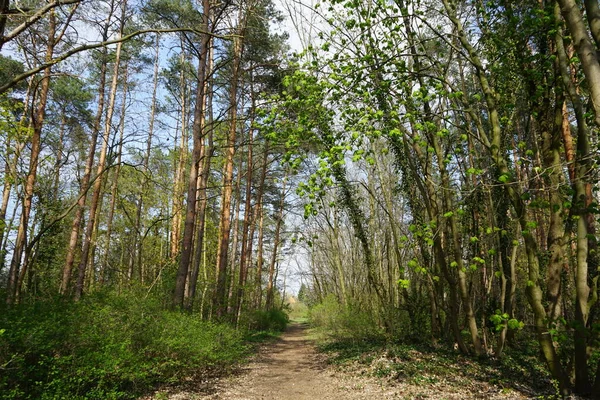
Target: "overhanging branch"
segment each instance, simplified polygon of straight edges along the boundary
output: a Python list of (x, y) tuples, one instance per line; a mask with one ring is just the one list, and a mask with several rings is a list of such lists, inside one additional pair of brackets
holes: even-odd
[(76, 54), (84, 51), (91, 50), (127, 41), (135, 37), (149, 33), (163, 33), (186, 32), (208, 35), (226, 40), (234, 37), (236, 35), (229, 35), (225, 36), (190, 28), (175, 28), (173, 29), (152, 29), (140, 30), (113, 40), (106, 41), (78, 46), (66, 52), (59, 56), (41, 64), (34, 68), (28, 70), (16, 76), (10, 81), (0, 87), (0, 94), (4, 93), (15, 86), (20, 82), (51, 66), (55, 65)]

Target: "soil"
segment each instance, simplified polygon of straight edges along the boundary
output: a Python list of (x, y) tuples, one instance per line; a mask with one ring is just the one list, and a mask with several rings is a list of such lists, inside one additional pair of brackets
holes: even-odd
[(461, 387), (441, 385), (417, 385), (373, 377), (363, 371), (343, 369), (327, 363), (327, 357), (315, 350), (314, 344), (307, 336), (307, 326), (302, 324), (292, 324), (279, 340), (264, 345), (250, 363), (244, 365), (235, 373), (228, 377), (202, 383), (194, 382), (186, 382), (187, 389), (170, 390), (157, 393), (152, 399), (187, 400), (302, 400), (321, 399), (325, 400), (400, 399), (518, 399), (531, 398), (523, 393), (512, 390), (508, 392), (499, 387), (483, 382)]

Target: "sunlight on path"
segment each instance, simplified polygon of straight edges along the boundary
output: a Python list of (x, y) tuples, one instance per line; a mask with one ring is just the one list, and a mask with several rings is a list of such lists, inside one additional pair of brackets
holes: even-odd
[(384, 390), (373, 380), (346, 377), (336, 375), (320, 360), (311, 343), (306, 337), (306, 326), (293, 324), (280, 340), (265, 348), (254, 362), (249, 364), (240, 375), (223, 380), (218, 386), (213, 394), (203, 397), (195, 397), (201, 399), (229, 399), (236, 400), (249, 399), (279, 400), (294, 399), (302, 400), (315, 399), (385, 399), (400, 398), (397, 394)]

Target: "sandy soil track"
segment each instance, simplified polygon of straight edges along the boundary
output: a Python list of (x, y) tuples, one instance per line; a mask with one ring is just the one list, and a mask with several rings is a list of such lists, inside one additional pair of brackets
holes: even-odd
[(240, 367), (232, 376), (201, 383), (190, 381), (173, 390), (156, 393), (154, 397), (146, 397), (141, 400), (308, 400), (425, 399), (478, 399), (519, 400), (533, 398), (516, 391), (506, 391), (499, 387), (473, 379), (468, 385), (462, 386), (440, 384), (416, 384), (369, 377), (361, 369), (351, 372), (327, 364), (325, 355), (317, 353), (313, 343), (307, 336), (307, 325), (292, 324), (284, 334), (277, 341), (263, 345), (251, 362)]
[(383, 399), (400, 398), (392, 392), (386, 392), (375, 380), (352, 377), (338, 374), (328, 367), (323, 358), (315, 350), (311, 341), (306, 339), (306, 325), (292, 324), (279, 340), (264, 347), (254, 359), (234, 376), (221, 380), (208, 390), (210, 394), (200, 395), (183, 395), (171, 397), (171, 399), (252, 400), (305, 400), (322, 399), (326, 400), (341, 399), (357, 400), (362, 399)]

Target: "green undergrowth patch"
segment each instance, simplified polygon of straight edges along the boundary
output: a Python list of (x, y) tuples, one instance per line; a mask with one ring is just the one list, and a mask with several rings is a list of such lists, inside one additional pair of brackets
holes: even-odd
[(247, 316), (248, 320), (244, 325), (247, 325), (250, 331), (261, 331), (284, 332), (290, 321), (288, 315), (285, 311), (278, 309), (272, 309), (270, 310), (257, 310), (252, 312)]
[(256, 310), (245, 316), (246, 320), (245, 323), (248, 327), (245, 336), (245, 341), (251, 344), (258, 344), (275, 340), (285, 331), (290, 321), (288, 314), (284, 311), (279, 309), (274, 309), (270, 310)]
[(265, 331), (251, 331), (246, 334), (245, 339), (247, 343), (254, 344), (261, 344), (261, 343), (273, 341), (277, 339), (281, 336), (282, 332), (280, 331), (267, 330)]
[(353, 370), (359, 373), (388, 379), (393, 382), (416, 387), (446, 388), (450, 390), (462, 391), (470, 387), (479, 390), (481, 386), (492, 386), (495, 393), (521, 392), (526, 395), (548, 395), (554, 393), (551, 379), (543, 364), (539, 359), (539, 350), (535, 350), (535, 346), (527, 346), (511, 349), (500, 359), (491, 357), (478, 359), (462, 355), (456, 351), (440, 346), (435, 346), (392, 343), (384, 340), (338, 340), (330, 338), (319, 342), (318, 347), (321, 352), (327, 354), (329, 362), (336, 365), (340, 368)]
[(225, 374), (247, 356), (250, 349), (243, 333), (226, 324), (219, 324), (203, 321), (195, 315), (165, 310), (160, 302), (143, 296), (103, 293), (90, 296), (76, 303), (59, 299), (0, 309), (0, 388), (0, 399), (125, 399), (134, 398), (160, 385), (172, 384), (191, 377), (208, 377)]

